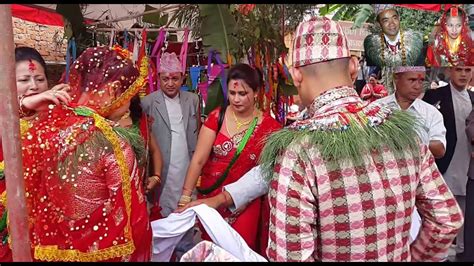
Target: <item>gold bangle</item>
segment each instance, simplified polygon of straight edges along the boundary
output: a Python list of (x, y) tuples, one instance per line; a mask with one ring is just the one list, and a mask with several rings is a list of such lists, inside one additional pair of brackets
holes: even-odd
[(36, 112), (33, 110), (31, 110), (25, 107), (23, 103), (23, 101), (26, 96), (24, 93), (19, 99), (19, 117), (21, 118), (30, 116), (34, 114)]
[(192, 198), (190, 196), (182, 195), (181, 196), (179, 202), (182, 203), (187, 203), (191, 202)]
[(161, 183), (161, 180), (159, 176), (158, 175), (154, 175), (149, 177), (152, 178), (159, 183)]

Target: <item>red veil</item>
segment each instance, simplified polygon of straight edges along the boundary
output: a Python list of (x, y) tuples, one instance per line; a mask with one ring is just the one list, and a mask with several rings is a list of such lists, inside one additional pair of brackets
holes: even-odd
[[(474, 65), (473, 58), (471, 55), (472, 40), (470, 36), (470, 31), (468, 19), (466, 12), (458, 6), (453, 6), (445, 11), (440, 22), (440, 29), (435, 33), (434, 42), (439, 44), (437, 46), (431, 45), (428, 47), (427, 56), (428, 66), (442, 66), (438, 55), (445, 55), (452, 66), (460, 65), (465, 66)], [(460, 35), (461, 41), (457, 52), (458, 58), (454, 59), (450, 54), (447, 41), (448, 36), (447, 29), (447, 20), (449, 16), (461, 16), (462, 26)]]
[(22, 142), (26, 195), (29, 214), (30, 234), (35, 260), (58, 261), (128, 261), (147, 261), (150, 255), (151, 235), (142, 186), (140, 182), (136, 156), (130, 140), (125, 132), (120, 133), (106, 117), (119, 109), (128, 108), (127, 102), (143, 87), (147, 73), (147, 58), (143, 58), (139, 69), (133, 65), (128, 52), (118, 47), (97, 47), (87, 49), (72, 66), (70, 77), (71, 94), (73, 99), (70, 106), (50, 106), (49, 110), (39, 114), (32, 128), (26, 133)]

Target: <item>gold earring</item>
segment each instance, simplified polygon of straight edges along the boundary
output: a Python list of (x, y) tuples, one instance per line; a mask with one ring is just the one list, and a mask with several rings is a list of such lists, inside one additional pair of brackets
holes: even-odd
[(128, 110), (121, 118), (121, 120), (126, 119), (128, 119), (130, 116), (130, 111)]

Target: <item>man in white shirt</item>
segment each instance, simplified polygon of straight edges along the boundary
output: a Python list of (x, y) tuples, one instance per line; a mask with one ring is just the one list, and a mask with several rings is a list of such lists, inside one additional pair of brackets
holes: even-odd
[(433, 106), (423, 101), (418, 98), (423, 91), (423, 84), (426, 71), (424, 66), (417, 66), (415, 67), (396, 67), (394, 71), (395, 93), (376, 101), (376, 103), (384, 103), (394, 108), (406, 110), (415, 115), (420, 123), (418, 133), (423, 143), (427, 144), (435, 158), (440, 158), (444, 156), (446, 149), (446, 129), (444, 125), (442, 114)]

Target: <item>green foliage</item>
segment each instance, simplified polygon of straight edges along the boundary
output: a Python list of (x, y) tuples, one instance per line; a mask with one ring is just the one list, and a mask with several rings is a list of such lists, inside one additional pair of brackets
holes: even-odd
[[(147, 14), (143, 16), (142, 21), (148, 23), (153, 24), (159, 27), (166, 25), (168, 21), (168, 14), (161, 15), (160, 12), (156, 12), (156, 13)], [(145, 5), (145, 12), (153, 10), (157, 10), (156, 9), (149, 5)]]
[(218, 76), (209, 87), (208, 89), (208, 93), (206, 105), (204, 110), (204, 114), (207, 115), (218, 106), (223, 103), (224, 99), (224, 98), (220, 81), (220, 76)]
[(375, 14), (374, 14), (372, 6), (368, 4), (360, 4), (362, 5), (358, 5), (358, 10), (355, 15), (353, 20), (354, 22), (353, 28), (357, 28), (361, 27), (364, 23), (368, 22), (369, 23), (373, 23), (375, 20)]
[(91, 33), (87, 31), (84, 21), (80, 4), (57, 4), (56, 9), (57, 12), (62, 15), (65, 20), (67, 20), (67, 23), (65, 23), (65, 35), (69, 40), (71, 37), (75, 37), (77, 48), (77, 55), (79, 55), (86, 49), (94, 45), (92, 35)]
[(422, 32), (425, 39), (426, 40), (431, 33), (436, 22), (443, 14), (440, 12), (434, 12), (404, 8), (396, 7), (400, 15), (400, 27), (403, 29), (410, 29)]
[(227, 54), (233, 54), (238, 48), (238, 44), (235, 37), (236, 25), (235, 20), (231, 14), (228, 5), (224, 4), (200, 4), (199, 8), (201, 20), (201, 35), (204, 49), (207, 54), (210, 49), (216, 49), (221, 55), (221, 59), (227, 63)]
[(361, 123), (354, 119), (350, 120), (348, 129), (344, 131), (316, 130), (303, 130), (283, 129), (269, 136), (266, 141), (264, 148), (260, 157), (260, 164), (262, 168), (262, 175), (268, 180), (272, 177), (275, 161), (282, 152), (291, 145), (303, 140), (307, 139), (311, 144), (316, 145), (324, 160), (331, 161), (350, 160), (356, 164), (361, 164), (362, 154), (368, 153), (372, 150), (380, 150), (384, 144), (391, 148), (395, 152), (404, 152), (405, 150), (417, 152), (418, 148), (416, 140), (417, 136), (416, 129), (419, 125), (416, 121), (414, 116), (405, 111), (396, 111), (380, 125), (372, 127)]

